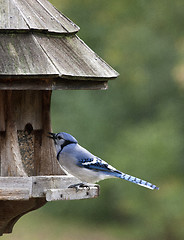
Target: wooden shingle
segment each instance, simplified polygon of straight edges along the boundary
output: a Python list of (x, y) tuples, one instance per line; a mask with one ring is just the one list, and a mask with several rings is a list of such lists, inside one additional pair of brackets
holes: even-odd
[(0, 0), (0, 33), (1, 31), (12, 30), (27, 30), (28, 32), (29, 28), (27, 24), (26, 23), (26, 22), (18, 8), (15, 5), (14, 1), (10, 0)]
[(9, 34), (2, 33), (4, 34), (0, 34), (0, 77), (3, 76), (3, 78), (12, 76), (16, 76), (20, 75), (21, 77), (26, 76), (36, 75), (40, 76), (40, 75), (44, 76), (51, 75), (54, 77), (59, 75), (57, 70), (54, 66), (41, 47), (35, 39), (31, 33), (27, 33), (17, 34), (13, 33)]
[(113, 69), (100, 58), (78, 37), (76, 35), (59, 37), (48, 36), (46, 37), (42, 35), (36, 35), (35, 37), (38, 41), (40, 45), (47, 54), (49, 58), (57, 69), (61, 78), (86, 80), (94, 79), (98, 80), (116, 78), (118, 74)]
[(0, 0), (0, 31), (8, 30), (25, 31), (35, 30), (52, 32), (57, 33), (76, 33), (79, 29), (79, 27), (61, 13), (55, 9), (53, 5), (46, 0), (31, 0), (27, 1), (23, 0)]

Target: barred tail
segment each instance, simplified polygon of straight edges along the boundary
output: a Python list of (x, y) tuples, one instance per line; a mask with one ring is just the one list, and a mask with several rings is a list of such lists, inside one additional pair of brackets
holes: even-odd
[(117, 177), (120, 177), (118, 178), (124, 179), (133, 183), (137, 184), (146, 188), (148, 188), (152, 190), (156, 189), (159, 190), (159, 187), (157, 187), (151, 183), (146, 181), (132, 176), (124, 173), (123, 173)]

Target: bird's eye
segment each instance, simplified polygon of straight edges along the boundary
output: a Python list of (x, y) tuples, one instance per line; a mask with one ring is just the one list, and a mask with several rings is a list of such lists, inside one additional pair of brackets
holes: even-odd
[(63, 138), (60, 136), (58, 136), (58, 140), (61, 140)]

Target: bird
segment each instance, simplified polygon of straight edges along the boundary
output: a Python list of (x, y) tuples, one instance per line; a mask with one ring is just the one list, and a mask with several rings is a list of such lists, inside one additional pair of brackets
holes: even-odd
[(126, 180), (144, 187), (152, 190), (156, 189), (157, 191), (159, 188), (151, 183), (141, 179), (122, 172), (118, 170), (100, 158), (94, 155), (84, 148), (78, 144), (78, 142), (75, 137), (74, 137), (68, 133), (64, 132), (54, 133), (49, 132), (49, 138), (53, 139), (55, 144), (57, 155), (57, 159), (62, 167), (69, 173), (79, 179), (82, 182), (80, 183), (69, 186), (72, 187), (84, 187), (89, 185), (87, 184), (94, 184), (102, 180), (110, 178), (118, 178)]

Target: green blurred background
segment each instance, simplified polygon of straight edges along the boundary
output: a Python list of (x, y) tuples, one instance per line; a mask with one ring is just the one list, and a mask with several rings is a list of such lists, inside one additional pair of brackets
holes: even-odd
[(184, 240), (184, 196), (183, 185), (184, 158), (184, 57), (184, 0), (150, 0), (52, 0), (51, 2), (62, 12), (82, 28), (78, 34), (94, 51), (104, 59), (120, 73), (120, 77), (116, 80), (110, 81), (108, 91), (54, 91), (52, 98), (52, 125), (55, 132), (62, 131), (69, 132), (77, 138), (79, 143), (98, 156), (125, 172), (152, 182), (160, 187), (160, 191), (152, 191), (126, 181), (113, 179), (101, 182), (101, 196), (96, 200), (62, 201), (49, 203), (41, 209), (26, 215), (15, 225), (13, 234), (3, 236), (2, 239), (25, 240), (33, 239), (72, 240), (148, 240), (180, 240)]

